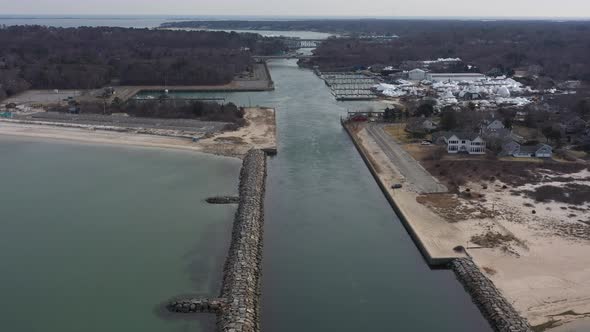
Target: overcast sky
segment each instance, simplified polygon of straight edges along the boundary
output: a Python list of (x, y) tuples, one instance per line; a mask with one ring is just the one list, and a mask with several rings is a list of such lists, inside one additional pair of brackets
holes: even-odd
[(147, 14), (164, 15), (222, 15), (287, 16), (369, 16), (373, 17), (394, 16), (445, 16), (510, 17), (590, 17), (590, 0), (403, 0), (373, 0), (369, 1), (349, 0), (163, 0), (152, 0), (0, 0), (0, 14), (100, 14), (121, 15), (134, 14), (143, 15)]

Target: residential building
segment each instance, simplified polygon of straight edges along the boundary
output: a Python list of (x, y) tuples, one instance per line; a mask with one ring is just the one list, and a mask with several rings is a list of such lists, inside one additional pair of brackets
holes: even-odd
[(407, 132), (421, 134), (425, 134), (431, 132), (436, 129), (437, 129), (438, 125), (429, 118), (418, 117), (416, 118), (412, 118), (408, 119), (405, 129)]
[(442, 136), (438, 136), (435, 140), (439, 142), (440, 138), (443, 138), (445, 143), (447, 146), (447, 153), (485, 154), (486, 152), (486, 143), (482, 137), (477, 133), (461, 133), (449, 132)]
[(546, 144), (526, 145), (522, 145), (515, 141), (507, 141), (503, 146), (501, 151), (500, 156), (511, 156), (521, 158), (529, 158), (533, 157), (540, 158), (551, 158), (553, 153), (552, 151), (552, 147)]
[(581, 117), (577, 116), (573, 116), (563, 121), (562, 122), (562, 126), (564, 129), (566, 134), (578, 133), (584, 131), (587, 125), (586, 121), (584, 121)]
[(493, 132), (498, 130), (505, 129), (505, 127), (502, 121), (498, 119), (495, 119), (491, 120), (484, 120), (482, 123), (482, 129), (485, 131), (489, 131)]

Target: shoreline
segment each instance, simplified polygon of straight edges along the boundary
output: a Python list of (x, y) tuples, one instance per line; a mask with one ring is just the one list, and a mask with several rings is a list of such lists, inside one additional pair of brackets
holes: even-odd
[(33, 138), (42, 140), (46, 139), (95, 144), (100, 144), (122, 146), (131, 146), (173, 149), (204, 153), (228, 157), (242, 158), (250, 148), (259, 148), (270, 154), (275, 153), (277, 149), (276, 134), (276, 125), (275, 110), (270, 108), (246, 108), (245, 117), (247, 124), (235, 131), (218, 132), (210, 137), (193, 142), (191, 137), (179, 135), (171, 136), (140, 133), (130, 128), (110, 126), (101, 127), (71, 123), (61, 123), (9, 120), (0, 120), (0, 135), (4, 136)]
[[(370, 139), (369, 135), (364, 136), (360, 134), (365, 128), (359, 130), (346, 123), (342, 122), (343, 127), (350, 137), (358, 151), (383, 193), (430, 267), (449, 269), (454, 272), (457, 279), (464, 287), (484, 317), (489, 323), (493, 330), (503, 332), (531, 332), (528, 322), (510, 303), (473, 261), (460, 242), (457, 229), (432, 213), (425, 215), (425, 209), (416, 200), (417, 194), (407, 189), (405, 185), (398, 189), (392, 189), (392, 179), (385, 178), (385, 171), (381, 169), (382, 165), (375, 161), (377, 151), (367, 151), (368, 147), (364, 141)], [(394, 178), (397, 183), (403, 182), (402, 177), (395, 165), (391, 165), (396, 174)]]
[(398, 181), (400, 177), (384, 179), (383, 172), (372, 159), (374, 158), (366, 148), (358, 134), (346, 124), (342, 123), (343, 127), (348, 134), (377, 183), (404, 226), (412, 238), (425, 259), (430, 266), (445, 266), (455, 259), (468, 257), (463, 253), (452, 249), (463, 243), (457, 242), (452, 233), (457, 230), (445, 227), (438, 224), (439, 220), (433, 218), (433, 214), (429, 215), (425, 215), (426, 209), (422, 209), (418, 203), (414, 204), (417, 195), (405, 189), (391, 189), (391, 186)]
[[(559, 327), (571, 324), (577, 327), (590, 327), (590, 284), (584, 281), (590, 279), (589, 259), (585, 253), (588, 243), (582, 226), (575, 228), (562, 228), (564, 233), (552, 233), (553, 227), (564, 227), (572, 212), (579, 213), (554, 202), (544, 203), (510, 194), (511, 189), (498, 180), (492, 183), (477, 181), (469, 182), (460, 188), (460, 192), (472, 192), (486, 198), (483, 202), (474, 198), (470, 200), (452, 192), (432, 192), (419, 188), (402, 162), (388, 156), (370, 134), (365, 124), (342, 124), (388, 200), (429, 264), (433, 265), (433, 246), (426, 246), (423, 239), (432, 240), (448, 249), (457, 247), (473, 261), (476, 272), (491, 280), (499, 293), (512, 308), (528, 321), (535, 331), (563, 331)], [(474, 237), (486, 235), (494, 232), (511, 236), (516, 240), (507, 244), (507, 248), (474, 244)], [(547, 175), (555, 178), (568, 176), (584, 183), (589, 181), (590, 169), (567, 175)], [(464, 285), (472, 294), (475, 301), (480, 301), (483, 296), (476, 291), (481, 287)], [(459, 202), (457, 206), (442, 209), (435, 204), (450, 204), (455, 201)], [(544, 185), (544, 183), (514, 187), (522, 190)], [(391, 190), (391, 183), (403, 184), (403, 188)], [(454, 262), (465, 258), (446, 257)], [(406, 145), (401, 145), (406, 152), (410, 153)], [(557, 184), (548, 180), (548, 184)], [(400, 205), (407, 209), (400, 209)]]

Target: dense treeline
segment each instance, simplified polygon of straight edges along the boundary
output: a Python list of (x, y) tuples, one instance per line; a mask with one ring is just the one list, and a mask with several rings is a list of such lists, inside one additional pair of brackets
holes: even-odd
[(376, 64), (399, 65), (405, 60), (424, 60), (459, 57), (469, 64), (474, 65), (483, 73), (492, 72), (509, 74), (518, 69), (531, 69), (535, 74), (558, 80), (590, 80), (590, 22), (425, 22), (406, 22), (412, 29), (402, 29), (391, 31), (400, 33), (400, 38), (391, 41), (379, 42), (361, 39), (340, 39), (330, 40), (323, 44), (316, 52), (319, 57), (314, 63), (323, 67), (339, 67), (368, 66)]
[(427, 60), (440, 58), (459, 57), (469, 64), (475, 65), (484, 73), (492, 70), (503, 73), (509, 73), (518, 68), (533, 68), (536, 73), (554, 79), (580, 79), (590, 81), (590, 22), (584, 21), (555, 22), (545, 21), (466, 21), (444, 20), (435, 21), (427, 20), (321, 20), (262, 22), (234, 21), (200, 22), (180, 22), (171, 24), (177, 26), (204, 26), (212, 28), (299, 30), (309, 30), (331, 32), (348, 35), (395, 35), (400, 37), (393, 40), (381, 39), (351, 38), (331, 39), (321, 45), (314, 53), (319, 57), (311, 63), (329, 70), (369, 66), (377, 64), (398, 66), (403, 62), (409, 60)]
[(179, 85), (222, 84), (230, 82), (236, 73), (251, 69), (253, 52), (260, 54), (272, 54), (283, 47), (280, 41), (262, 37), (256, 34), (243, 34), (219, 32), (181, 31), (114, 28), (107, 27), (55, 28), (36, 26), (13, 26), (0, 28), (0, 98), (20, 92), (30, 87), (54, 89), (77, 88), (97, 88), (117, 79), (121, 84), (136, 85)]
[[(166, 99), (162, 98), (157, 100), (131, 100), (125, 103), (118, 101), (108, 104), (104, 104), (98, 101), (88, 101), (75, 104), (80, 114), (90, 114), (111, 115), (114, 113), (123, 113), (133, 117), (161, 118), (162, 119), (198, 119), (204, 121), (212, 121), (231, 122), (240, 125), (244, 125), (244, 111), (233, 103), (221, 104), (213, 102), (193, 101)], [(63, 105), (50, 108), (50, 112), (70, 113), (72, 106), (67, 106)]]

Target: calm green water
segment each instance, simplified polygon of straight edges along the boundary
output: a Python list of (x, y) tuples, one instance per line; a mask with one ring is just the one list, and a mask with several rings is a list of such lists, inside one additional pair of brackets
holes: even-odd
[(270, 159), (267, 184), (262, 306), (262, 326), (265, 331), (297, 332), (306, 331), (462, 331), (492, 331), (451, 271), (430, 270), (378, 187), (347, 135), (340, 126), (339, 119), (346, 111), (363, 107), (383, 107), (375, 103), (337, 103), (325, 84), (310, 71), (298, 68), (293, 60), (280, 60), (270, 64), (276, 91), (256, 93), (179, 93), (183, 96), (222, 97), (239, 104), (274, 106), (277, 110), (279, 154)]
[(144, 331), (206, 331), (213, 322), (212, 316), (202, 321), (171, 320), (156, 314), (158, 304), (172, 296), (189, 293), (202, 294), (219, 294), (222, 262), (225, 258), (235, 207), (206, 205), (202, 200), (213, 194), (237, 194), (238, 160), (172, 151), (16, 140), (0, 137), (0, 294), (0, 330), (13, 332)]

